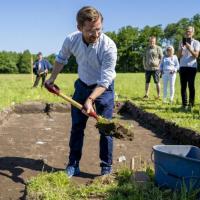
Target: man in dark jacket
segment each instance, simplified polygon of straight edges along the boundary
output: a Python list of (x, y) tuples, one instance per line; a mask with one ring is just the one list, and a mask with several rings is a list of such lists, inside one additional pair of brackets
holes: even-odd
[(39, 83), (40, 79), (41, 78), (42, 78), (42, 82), (41, 87), (45, 86), (44, 85), (45, 80), (49, 70), (52, 66), (51, 65), (46, 59), (43, 59), (43, 56), (41, 52), (40, 51), (37, 55), (37, 60), (34, 64), (33, 71), (36, 76), (36, 77), (33, 87), (37, 87)]

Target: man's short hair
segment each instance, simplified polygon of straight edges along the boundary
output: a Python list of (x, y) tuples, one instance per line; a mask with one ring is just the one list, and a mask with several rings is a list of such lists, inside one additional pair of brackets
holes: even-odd
[(42, 55), (42, 52), (38, 52), (37, 55), (37, 56)]
[(100, 17), (102, 22), (103, 21), (103, 17), (101, 13), (96, 9), (94, 7), (88, 6), (86, 6), (82, 8), (78, 11), (76, 18), (77, 22), (78, 25), (82, 27), (83, 26), (85, 21), (94, 22), (98, 20)]
[(149, 40), (154, 39), (156, 40), (156, 36), (151, 36), (150, 35)]

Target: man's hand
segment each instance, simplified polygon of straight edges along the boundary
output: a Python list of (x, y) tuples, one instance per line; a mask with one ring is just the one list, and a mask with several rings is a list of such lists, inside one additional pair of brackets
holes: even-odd
[[(95, 112), (94, 107), (93, 108), (94, 101), (89, 97), (86, 101), (84, 105), (84, 107), (87, 115), (88, 114), (92, 112)], [(83, 111), (84, 113), (84, 110)]]
[(45, 81), (45, 84), (49, 85), (53, 85), (54, 84), (54, 80), (50, 78), (49, 79)]

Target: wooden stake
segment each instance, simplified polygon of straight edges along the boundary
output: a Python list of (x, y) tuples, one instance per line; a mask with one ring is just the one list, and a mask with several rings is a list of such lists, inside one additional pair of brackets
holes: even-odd
[(31, 77), (32, 85), (34, 80), (33, 73), (33, 57), (31, 53)]
[(130, 166), (130, 170), (133, 171), (134, 171), (135, 165), (135, 160), (133, 156), (131, 159)]

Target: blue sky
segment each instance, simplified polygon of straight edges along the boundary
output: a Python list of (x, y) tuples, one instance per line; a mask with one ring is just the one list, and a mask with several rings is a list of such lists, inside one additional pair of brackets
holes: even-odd
[(120, 28), (127, 25), (142, 28), (146, 25), (154, 26), (160, 24), (164, 27), (169, 23), (177, 22), (179, 20), (184, 17), (190, 18), (194, 16), (195, 14), (200, 13), (200, 4), (199, 0), (178, 0), (180, 1), (172, 0), (167, 0), (163, 1), (159, 0), (122, 0), (55, 0), (0, 0), (0, 50), (21, 52), (28, 48), (32, 53), (36, 53), (41, 50), (46, 55), (53, 53), (58, 53), (59, 50), (67, 34), (76, 30), (76, 23), (75, 19), (77, 11), (83, 6), (90, 5), (95, 7), (101, 11), (104, 17), (104, 31), (116, 31)]

